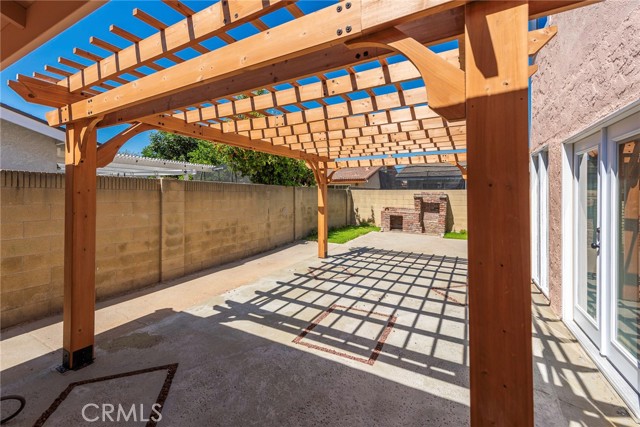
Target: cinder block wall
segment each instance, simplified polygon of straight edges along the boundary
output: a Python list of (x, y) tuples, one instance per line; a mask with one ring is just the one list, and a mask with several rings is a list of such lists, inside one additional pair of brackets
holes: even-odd
[[(125, 178), (98, 177), (96, 277), (97, 296), (99, 300), (265, 251), (304, 237), (317, 227), (317, 189), (306, 188)], [(0, 322), (3, 327), (61, 312), (63, 299), (64, 207), (64, 174), (0, 171), (0, 256)], [(373, 216), (380, 225), (380, 211), (387, 206), (413, 208), (413, 190), (353, 190), (329, 189), (329, 227), (337, 227)], [(456, 230), (466, 228), (466, 191), (448, 191)]]
[(365, 190), (351, 189), (353, 208), (353, 215), (352, 222), (373, 221), (376, 225), (381, 226), (381, 212), (386, 207), (405, 208), (414, 209), (414, 194), (421, 193), (443, 193), (448, 194), (451, 211), (453, 218), (453, 230), (458, 231), (467, 229), (467, 195), (466, 190)]
[[(159, 281), (161, 269), (160, 256), (160, 233), (161, 209), (160, 180), (133, 178), (99, 177), (97, 185), (97, 226), (98, 230), (96, 238), (96, 284), (97, 298), (102, 299), (145, 286)], [(60, 242), (63, 242), (63, 225), (57, 229)], [(59, 208), (64, 213), (64, 204)]]
[[(317, 227), (317, 189), (306, 188), (125, 178), (98, 177), (98, 189), (96, 275), (97, 298), (103, 299), (271, 249), (304, 237)], [(0, 171), (0, 204), (1, 218), (0, 255), (0, 322), (2, 328), (62, 311), (63, 297), (64, 209), (64, 175), (58, 174)], [(330, 227), (346, 225), (351, 217), (349, 191), (330, 189), (329, 193)]]

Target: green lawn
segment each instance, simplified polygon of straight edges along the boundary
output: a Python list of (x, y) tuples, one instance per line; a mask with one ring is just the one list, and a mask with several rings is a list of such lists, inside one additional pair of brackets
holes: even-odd
[[(380, 227), (366, 223), (363, 224), (330, 229), (328, 233), (328, 242), (342, 244), (373, 231), (379, 231)], [(317, 232), (314, 232), (305, 238), (308, 240), (317, 241)]]
[(466, 230), (462, 230), (458, 232), (449, 232), (444, 234), (444, 238), (453, 239), (463, 240), (467, 240), (468, 239), (468, 235)]

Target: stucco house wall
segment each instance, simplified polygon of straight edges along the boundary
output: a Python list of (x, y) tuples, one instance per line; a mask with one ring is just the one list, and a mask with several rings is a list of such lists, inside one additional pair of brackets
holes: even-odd
[(561, 315), (562, 303), (561, 281), (562, 277), (562, 263), (571, 261), (562, 259), (562, 195), (561, 188), (562, 142), (604, 117), (639, 99), (640, 93), (640, 1), (608, 0), (604, 2), (549, 17), (549, 25), (558, 25), (558, 35), (535, 57), (535, 63), (539, 65), (539, 69), (532, 79), (531, 151), (548, 150), (549, 172), (549, 296), (551, 307), (556, 314)]
[(56, 172), (57, 151), (56, 144), (58, 140), (26, 127), (24, 127), (2, 118), (0, 121), (0, 169), (5, 170), (18, 170), (34, 172)]

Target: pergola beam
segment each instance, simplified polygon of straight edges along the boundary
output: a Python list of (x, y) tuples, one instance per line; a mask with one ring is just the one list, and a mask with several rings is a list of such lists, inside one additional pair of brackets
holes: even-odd
[[(133, 121), (151, 114), (172, 111), (202, 103), (208, 100), (223, 98), (235, 93), (245, 93), (270, 87), (276, 82), (292, 81), (370, 61), (374, 58), (382, 59), (392, 54), (392, 51), (372, 48), (353, 51), (341, 43), (308, 54), (304, 56), (258, 68), (245, 70), (242, 74), (225, 78), (217, 82), (169, 96), (165, 96), (114, 112), (106, 115), (102, 122), (104, 126)], [(459, 31), (451, 29), (451, 25), (457, 25), (461, 27), (459, 13), (454, 9), (444, 16), (436, 15), (405, 24), (410, 26), (421, 43), (434, 44), (450, 40), (453, 34)]]
[(9, 80), (7, 85), (12, 89), (26, 101), (29, 102), (52, 107), (62, 107), (85, 98), (83, 95), (70, 93), (63, 87), (43, 80), (19, 74), (16, 80)]
[(317, 162), (328, 161), (329, 159), (325, 157), (294, 150), (281, 146), (274, 146), (267, 141), (257, 140), (253, 140), (247, 137), (236, 134), (226, 134), (217, 129), (210, 127), (197, 124), (190, 124), (170, 116), (160, 114), (142, 119), (140, 121), (157, 129), (173, 133), (238, 147), (280, 156), (297, 159), (306, 160)]

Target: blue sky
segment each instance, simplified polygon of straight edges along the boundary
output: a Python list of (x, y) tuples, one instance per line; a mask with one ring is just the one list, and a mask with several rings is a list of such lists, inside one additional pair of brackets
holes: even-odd
[[(74, 70), (58, 64), (58, 57), (63, 56), (89, 66), (88, 61), (73, 55), (73, 48), (76, 47), (105, 56), (111, 54), (94, 46), (89, 43), (89, 36), (95, 36), (119, 47), (125, 48), (130, 43), (109, 32), (109, 25), (114, 24), (144, 38), (157, 30), (133, 17), (132, 10), (137, 7), (151, 14), (166, 24), (170, 25), (181, 20), (182, 16), (169, 7), (156, 0), (139, 1), (115, 1), (110, 2), (1, 72), (0, 98), (3, 103), (42, 118), (51, 108), (25, 102), (7, 86), (7, 80), (15, 78), (16, 74), (30, 75), (35, 71), (44, 73), (44, 68), (47, 64), (73, 72)], [(273, 27), (294, 19), (288, 11), (281, 9), (261, 18), (268, 26)], [(300, 9), (305, 13), (310, 13), (336, 2), (336, 0), (303, 0), (298, 3)], [(144, 133), (132, 138), (122, 149), (137, 153), (148, 143), (148, 133)], [(246, 38), (256, 33), (257, 29), (248, 23), (228, 32), (237, 39)], [(127, 126), (123, 125), (99, 129), (98, 142), (104, 142)], [(211, 4), (211, 1), (186, 1), (184, 3), (195, 11), (199, 11)], [(215, 49), (226, 44), (215, 37), (202, 43), (206, 48)], [(457, 48), (457, 41), (433, 47), (434, 52)], [(195, 56), (195, 51), (188, 49), (177, 54), (185, 60)], [(402, 84), (404, 88), (423, 86), (422, 82), (418, 80)], [(355, 67), (357, 71), (379, 65), (375, 62)], [(374, 90), (378, 95), (394, 89), (382, 87)], [(332, 99), (325, 99), (328, 103), (343, 102), (340, 98)], [(170, 61), (162, 60), (157, 63), (166, 66), (173, 65)], [(314, 79), (299, 80), (302, 84), (310, 82)], [(312, 102), (304, 106), (312, 108), (317, 105)], [(405, 60), (400, 55), (391, 60)], [(339, 75), (346, 72), (337, 71), (332, 74)], [(295, 112), (295, 107), (286, 110)], [(357, 92), (352, 98), (358, 98)]]

